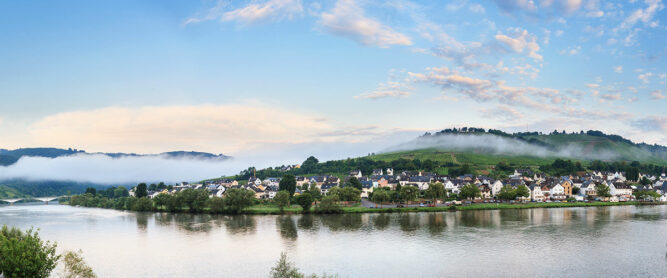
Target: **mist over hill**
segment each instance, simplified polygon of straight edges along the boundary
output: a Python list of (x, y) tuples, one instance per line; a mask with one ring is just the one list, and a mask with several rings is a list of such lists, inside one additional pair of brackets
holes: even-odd
[(592, 130), (569, 133), (555, 131), (548, 134), (543, 134), (538, 132), (506, 133), (499, 130), (476, 128), (465, 128), (458, 129), (447, 129), (434, 133), (427, 133), (415, 139), (383, 150), (382, 153), (428, 149), (432, 149), (456, 151), (469, 151), (477, 153), (495, 155), (509, 155), (543, 157), (556, 157), (587, 160), (599, 160), (608, 161), (621, 160), (638, 161), (664, 164), (667, 160), (667, 147), (659, 145), (650, 145), (643, 143), (635, 143), (617, 135), (608, 135), (601, 132)]

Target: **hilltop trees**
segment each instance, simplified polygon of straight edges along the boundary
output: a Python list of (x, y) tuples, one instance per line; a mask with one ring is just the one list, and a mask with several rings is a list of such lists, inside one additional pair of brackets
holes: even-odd
[(296, 190), (296, 179), (294, 175), (290, 174), (285, 174), (282, 178), (279, 183), (279, 191), (286, 190), (289, 194), (289, 196), (293, 196)]

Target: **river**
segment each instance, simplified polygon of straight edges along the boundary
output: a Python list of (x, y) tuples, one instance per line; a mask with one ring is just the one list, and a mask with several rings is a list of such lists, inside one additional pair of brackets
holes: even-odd
[(304, 272), (337, 274), (341, 277), (587, 277), (665, 277), (667, 273), (667, 206), (632, 206), (472, 211), (421, 213), (267, 216), (223, 216), (125, 212), (106, 209), (82, 208), (59, 205), (18, 204), (13, 206), (0, 206), (0, 223), (22, 228), (39, 227), (41, 238), (58, 242), (58, 250), (83, 250), (85, 259), (100, 277), (266, 277), (282, 251)]

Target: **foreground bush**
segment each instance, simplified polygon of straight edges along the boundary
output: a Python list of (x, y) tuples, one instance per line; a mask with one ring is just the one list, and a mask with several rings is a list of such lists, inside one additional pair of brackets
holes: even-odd
[(318, 213), (328, 214), (337, 213), (342, 213), (343, 211), (342, 207), (337, 203), (338, 199), (334, 196), (325, 196), (315, 208), (315, 212)]
[(48, 241), (44, 242), (40, 239), (39, 235), (31, 229), (24, 232), (15, 228), (9, 228), (3, 225), (0, 231), (0, 272), (7, 278), (12, 278), (33, 277), (37, 278), (48, 277), (50, 273), (55, 267), (60, 256), (56, 254), (56, 244)]

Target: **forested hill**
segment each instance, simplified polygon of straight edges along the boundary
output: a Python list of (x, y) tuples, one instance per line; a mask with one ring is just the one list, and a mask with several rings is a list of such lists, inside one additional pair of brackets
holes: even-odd
[(147, 154), (125, 153), (88, 153), (84, 151), (70, 148), (69, 149), (49, 148), (21, 148), (13, 150), (0, 149), (0, 166), (6, 166), (14, 164), (19, 159), (24, 156), (41, 157), (53, 158), (81, 154), (85, 155), (96, 154), (100, 154), (115, 158), (126, 157), (155, 156), (159, 156), (171, 158), (209, 159), (219, 159), (221, 160), (231, 158), (223, 154), (215, 154), (203, 152), (185, 151), (178, 151), (166, 152), (158, 154)]
[(636, 161), (663, 164), (667, 164), (667, 147), (656, 144), (636, 143), (621, 136), (609, 134), (594, 130), (573, 132), (555, 131), (550, 133), (530, 132), (507, 133), (500, 130), (466, 127), (446, 129), (433, 133), (426, 133), (413, 141), (395, 146), (384, 152), (407, 151), (425, 149), (432, 149), (458, 151), (468, 151), (479, 153), (532, 156), (537, 157), (556, 157), (587, 160), (617, 161), (621, 160), (630, 161)]

